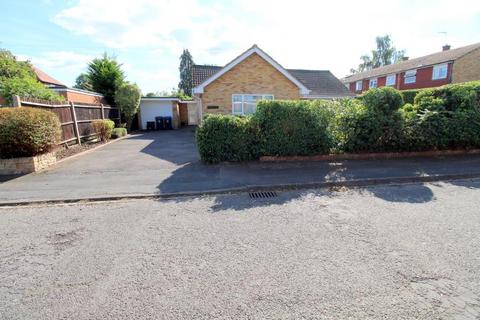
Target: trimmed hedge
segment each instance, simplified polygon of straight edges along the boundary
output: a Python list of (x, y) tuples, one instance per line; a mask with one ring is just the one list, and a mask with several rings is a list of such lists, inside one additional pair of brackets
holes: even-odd
[(258, 103), (257, 109), (253, 117), (255, 123), (258, 127), (260, 140), (260, 147), (262, 155), (307, 155), (328, 153), (332, 146), (333, 140), (331, 135), (328, 129), (330, 120), (333, 116), (329, 108), (325, 108), (325, 104), (319, 102), (315, 103), (308, 101), (270, 101), (265, 100)]
[(251, 117), (241, 117), (230, 115), (208, 115), (203, 121), (201, 126), (196, 130), (196, 137), (198, 149), (202, 160), (207, 163), (216, 163), (224, 161), (243, 161), (255, 159), (259, 157), (258, 146), (258, 134), (255, 126), (252, 121)]
[(57, 116), (52, 112), (40, 109), (20, 107), (18, 108), (0, 108), (0, 158), (4, 158), (25, 157), (34, 156), (51, 151), (60, 140), (61, 132), (60, 122)]
[(119, 138), (127, 135), (127, 129), (123, 127), (119, 127), (121, 128), (114, 128), (112, 131), (111, 137), (114, 138)]
[(416, 96), (421, 90), (422, 89), (412, 89), (408, 90), (403, 90), (401, 91), (403, 98), (404, 102), (407, 103), (413, 104)]
[(197, 130), (197, 141), (202, 159), (209, 164), (224, 161), (239, 161), (255, 159), (263, 155), (279, 156), (302, 155), (349, 152), (383, 152), (416, 151), (467, 148), (480, 148), (480, 81), (467, 83), (449, 85), (433, 89), (420, 90), (415, 94), (414, 103), (404, 103), (405, 94), (392, 88), (387, 87), (371, 89), (357, 99), (334, 101), (260, 101), (252, 117), (244, 117), (209, 115)]
[(96, 120), (91, 123), (92, 130), (97, 134), (98, 138), (102, 141), (108, 141), (111, 137), (115, 124), (112, 120), (106, 119), (104, 120)]

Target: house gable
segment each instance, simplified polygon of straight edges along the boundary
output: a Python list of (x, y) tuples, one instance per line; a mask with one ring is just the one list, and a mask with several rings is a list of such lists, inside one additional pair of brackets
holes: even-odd
[(263, 59), (279, 72), (284, 75), (287, 79), (297, 86), (300, 91), (300, 94), (307, 95), (311, 91), (303, 85), (299, 80), (294, 77), (285, 69), (262, 50), (258, 46), (254, 45), (248, 50), (232, 61), (219, 71), (207, 79), (202, 83), (194, 88), (193, 91), (194, 93), (199, 94), (203, 93), (205, 87), (215, 81), (226, 73), (230, 71), (238, 65), (248, 58), (253, 55), (257, 55)]
[(203, 92), (201, 96), (203, 112), (214, 113), (221, 113), (225, 114), (232, 113), (232, 94), (269, 94), (273, 95), (275, 99), (300, 99), (300, 88), (281, 72), (258, 54), (254, 53), (243, 60), (206, 85), (204, 85)]

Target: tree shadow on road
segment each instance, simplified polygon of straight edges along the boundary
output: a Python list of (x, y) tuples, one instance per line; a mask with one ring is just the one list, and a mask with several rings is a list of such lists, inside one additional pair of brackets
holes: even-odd
[(433, 191), (427, 186), (423, 184), (414, 185), (410, 184), (408, 185), (381, 186), (376, 186), (368, 188), (368, 191), (375, 196), (389, 202), (417, 203), (424, 203), (429, 202), (435, 199)]

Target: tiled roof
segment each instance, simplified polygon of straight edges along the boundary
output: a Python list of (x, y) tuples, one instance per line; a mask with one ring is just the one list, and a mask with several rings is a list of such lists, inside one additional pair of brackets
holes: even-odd
[(195, 65), (194, 64), (192, 73), (193, 72), (192, 76), (193, 80), (193, 86), (195, 87), (199, 85), (222, 68), (222, 67), (218, 66), (208, 65)]
[[(311, 70), (287, 69), (288, 72), (310, 90), (310, 96), (323, 97), (344, 97), (353, 95), (329, 70)], [(224, 67), (209, 65), (193, 65), (193, 85), (197, 86), (204, 82), (207, 79), (223, 68)]]
[(393, 64), (373, 69), (346, 77), (342, 80), (344, 83), (353, 82), (358, 80), (392, 74), (423, 67), (455, 60), (476, 49), (480, 49), (480, 43), (476, 43), (471, 45), (445, 51), (439, 52), (425, 56), (409, 60), (403, 61)]
[(66, 85), (65, 85), (59, 81), (52, 77), (47, 74), (41, 70), (34, 66), (32, 66), (32, 68), (38, 80), (39, 81), (46, 85), (52, 85), (58, 87), (65, 87), (66, 89)]

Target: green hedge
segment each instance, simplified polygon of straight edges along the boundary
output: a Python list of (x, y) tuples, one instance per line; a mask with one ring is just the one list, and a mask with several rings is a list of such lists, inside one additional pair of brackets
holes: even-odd
[(329, 108), (325, 107), (325, 104), (313, 103), (309, 101), (269, 101), (265, 100), (258, 103), (257, 109), (253, 117), (259, 131), (261, 153), (264, 155), (307, 155), (328, 153), (332, 145), (332, 137), (328, 129), (330, 120), (333, 116)]
[(216, 163), (224, 161), (243, 161), (255, 159), (259, 157), (258, 148), (258, 136), (256, 128), (252, 121), (251, 117), (241, 117), (230, 115), (210, 115), (204, 118), (202, 125), (197, 129), (196, 134), (197, 146), (202, 160), (207, 163)]
[(387, 87), (369, 90), (358, 99), (334, 101), (260, 101), (256, 111), (251, 117), (244, 117), (209, 115), (197, 131), (197, 140), (201, 156), (205, 162), (236, 161), (255, 159), (262, 155), (284, 156), (350, 152), (382, 152), (415, 151), (467, 148), (480, 148), (480, 81), (467, 83), (449, 85), (433, 89), (420, 90), (415, 94), (414, 103), (404, 103), (405, 94), (392, 88)]
[(0, 108), (0, 158), (28, 157), (33, 156), (51, 151), (56, 145), (60, 139), (61, 132), (59, 119), (54, 113), (40, 109), (28, 108), (20, 107), (22, 108)]
[(416, 96), (421, 90), (422, 89), (412, 89), (408, 90), (403, 90), (401, 91), (403, 98), (404, 102), (407, 103), (413, 104)]

